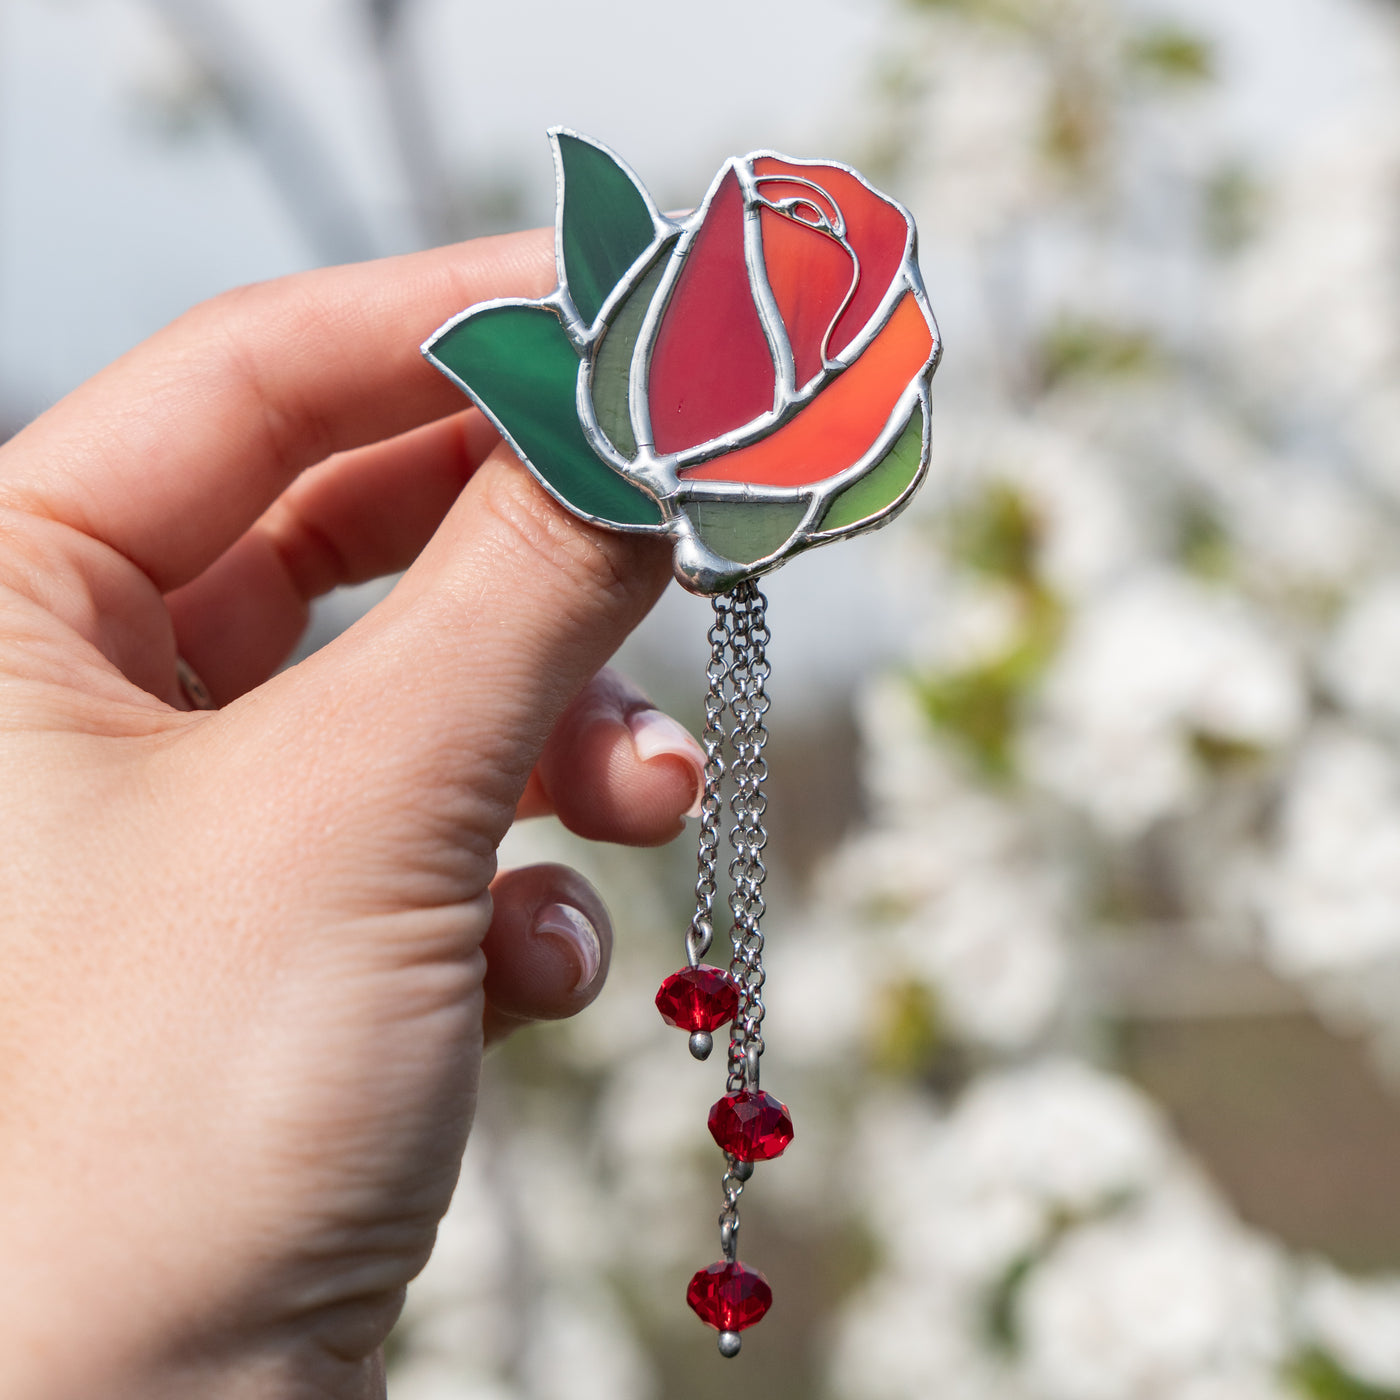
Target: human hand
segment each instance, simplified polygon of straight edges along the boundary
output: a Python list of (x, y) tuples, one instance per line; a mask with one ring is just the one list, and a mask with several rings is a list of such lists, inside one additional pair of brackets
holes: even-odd
[[(444, 316), (491, 295), (538, 295), (553, 285), (552, 237), (545, 233), (488, 240), (375, 265), (329, 270), (228, 294), (196, 309), (73, 394), (0, 450), (0, 1248), (0, 1390), (9, 1400), (382, 1395), (378, 1351), (447, 1206), (470, 1121), (483, 1040), (522, 1020), (572, 1014), (598, 991), (611, 947), (606, 912), (582, 878), (556, 866), (496, 876), (495, 849), (515, 815), (553, 811), (583, 836), (645, 845), (671, 838), (697, 794), (699, 749), (618, 678), (595, 674), (666, 584), (665, 544), (591, 529), (555, 505), (415, 349)], [(318, 592), (408, 567), (389, 598), (326, 649), (278, 675)], [(225, 708), (185, 712), (175, 678), (178, 649)]]

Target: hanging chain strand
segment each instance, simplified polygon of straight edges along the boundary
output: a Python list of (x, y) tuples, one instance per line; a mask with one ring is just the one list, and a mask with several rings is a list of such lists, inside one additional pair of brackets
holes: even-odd
[(686, 935), (686, 950), (689, 966), (696, 967), (711, 947), (713, 936), (713, 908), (716, 891), (716, 868), (720, 833), (721, 791), (724, 775), (725, 714), (729, 704), (725, 689), (730, 673), (730, 600), (726, 594), (713, 598), (714, 620), (708, 635), (712, 653), (706, 670), (708, 685), (705, 703), (705, 725), (701, 737), (706, 756), (697, 861), (695, 912)]
[(764, 1047), (760, 1028), (765, 1013), (761, 995), (764, 982), (762, 919), (765, 907), (762, 891), (767, 872), (761, 856), (768, 840), (763, 821), (767, 804), (764, 788), (768, 769), (762, 752), (768, 736), (764, 721), (769, 705), (765, 687), (770, 669), (765, 655), (769, 634), (765, 619), (766, 599), (752, 581), (735, 590), (735, 623), (732, 713), (735, 786), (730, 801), (733, 824), (729, 833), (734, 854), (729, 869), (733, 887), (729, 899), (733, 953), (730, 971), (741, 992), (740, 1008), (731, 1033), (728, 1092), (759, 1089), (758, 1062)]
[[(768, 736), (764, 721), (770, 703), (765, 689), (770, 670), (765, 651), (770, 635), (766, 622), (766, 599), (755, 583), (749, 580), (728, 594), (729, 630), (728, 707), (733, 717), (731, 742), (734, 789), (730, 797), (732, 858), (729, 866), (732, 955), (730, 974), (740, 990), (740, 1007), (731, 1027), (727, 1093), (758, 1089), (764, 1009), (761, 993), (764, 984), (762, 918), (765, 907), (762, 890), (767, 871), (761, 858), (768, 839), (763, 820), (767, 804), (764, 786), (768, 771), (762, 752)], [(739, 1224), (738, 1201), (754, 1166), (727, 1155), (722, 1187), (725, 1202), (719, 1218), (721, 1248), (727, 1261), (736, 1261)], [(714, 600), (717, 614), (722, 600)]]

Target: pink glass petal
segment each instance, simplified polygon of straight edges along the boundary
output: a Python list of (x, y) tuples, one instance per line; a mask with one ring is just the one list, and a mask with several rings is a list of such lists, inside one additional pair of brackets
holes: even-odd
[(775, 368), (753, 297), (745, 261), (743, 196), (737, 177), (731, 169), (719, 186), (677, 281), (656, 338), (647, 384), (654, 444), (660, 453), (678, 452), (745, 425), (774, 407)]
[(835, 357), (856, 339), (870, 321), (897, 276), (910, 239), (909, 223), (901, 211), (850, 173), (832, 166), (791, 164), (768, 156), (754, 161), (755, 174), (764, 181), (761, 187), (767, 199), (786, 187), (769, 183), (765, 177), (788, 175), (809, 179), (826, 191), (839, 207), (846, 226), (846, 236), (860, 264), (860, 282), (850, 305), (842, 315), (830, 340), (829, 353)]

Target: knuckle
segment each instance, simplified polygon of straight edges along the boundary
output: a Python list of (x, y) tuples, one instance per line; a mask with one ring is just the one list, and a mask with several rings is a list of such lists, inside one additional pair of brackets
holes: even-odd
[(502, 546), (516, 554), (523, 569), (555, 576), (573, 595), (582, 611), (631, 611), (650, 602), (652, 573), (638, 556), (637, 541), (576, 520), (535, 483), (521, 464), (498, 460), (485, 485), (483, 504), (493, 517)]
[(334, 428), (309, 397), (286, 393), (286, 377), (267, 372), (266, 340), (273, 334), (285, 345), (312, 345), (328, 343), (322, 329), (326, 314), (303, 276), (271, 282), (254, 283), (223, 291), (185, 314), (196, 344), (204, 345), (215, 360), (220, 381), (230, 384), (246, 406), (248, 422), (258, 424), (270, 458), (284, 469), (324, 458), (334, 450)]

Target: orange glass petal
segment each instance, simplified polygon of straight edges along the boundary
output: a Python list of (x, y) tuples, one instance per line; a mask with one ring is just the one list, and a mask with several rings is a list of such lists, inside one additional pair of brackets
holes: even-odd
[(927, 364), (933, 348), (932, 334), (914, 294), (908, 293), (867, 350), (781, 429), (751, 446), (741, 448), (681, 472), (686, 480), (720, 480), (789, 487), (818, 483), (856, 464), (878, 439), (901, 395)]
[[(792, 164), (767, 156), (753, 162), (756, 177), (798, 176), (818, 183), (839, 206), (846, 225), (846, 236), (860, 263), (860, 282), (850, 305), (842, 315), (831, 339), (829, 353), (836, 357), (860, 334), (876, 311), (897, 275), (904, 257), (910, 233), (907, 218), (897, 207), (870, 189), (853, 174), (830, 166)], [(777, 187), (764, 183), (761, 187), (769, 199)]]
[(838, 241), (804, 222), (763, 208), (760, 217), (765, 268), (793, 353), (796, 387), (804, 386), (823, 369), (823, 343), (851, 288), (855, 269), (849, 253)]
[(647, 382), (654, 445), (662, 453), (678, 452), (743, 426), (773, 409), (776, 376), (772, 356), (753, 298), (745, 256), (743, 194), (736, 175), (730, 169), (717, 190), (679, 276), (657, 334)]

